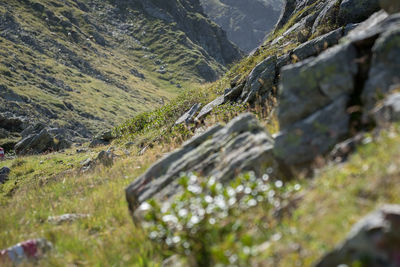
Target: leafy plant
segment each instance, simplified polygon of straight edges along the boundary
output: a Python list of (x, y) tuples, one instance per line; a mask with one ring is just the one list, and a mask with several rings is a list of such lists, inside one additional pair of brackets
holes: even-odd
[(141, 205), (140, 209), (144, 214), (144, 226), (147, 230), (149, 238), (162, 246), (167, 251), (187, 257), (190, 266), (213, 266), (217, 264), (239, 266), (249, 266), (250, 257), (254, 255), (255, 238), (248, 233), (246, 219), (241, 215), (261, 204), (265, 212), (276, 207), (280, 207), (283, 200), (290, 196), (292, 192), (299, 190), (300, 186), (287, 186), (281, 181), (270, 182), (268, 174), (258, 179), (252, 172), (240, 176), (225, 187), (213, 177), (206, 179), (193, 174), (185, 175), (180, 178), (179, 183), (183, 188), (183, 193), (170, 202), (166, 202), (161, 205), (155, 200), (151, 200)]

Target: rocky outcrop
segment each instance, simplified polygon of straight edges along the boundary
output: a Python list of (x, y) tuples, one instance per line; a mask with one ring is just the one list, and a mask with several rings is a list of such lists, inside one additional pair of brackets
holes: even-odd
[(338, 19), (339, 25), (346, 25), (350, 23), (354, 23), (361, 22), (365, 20), (372, 14), (380, 9), (379, 2), (378, 0), (343, 0), (340, 4), (339, 8)]
[(15, 151), (18, 155), (37, 154), (48, 152), (57, 151), (68, 148), (72, 145), (66, 138), (66, 131), (62, 129), (54, 128), (47, 128), (42, 124), (38, 124), (31, 127), (22, 132), (21, 135), (23, 136), (22, 140), (18, 142), (15, 146)]
[[(386, 126), (391, 123), (395, 122), (400, 121), (400, 93), (395, 93), (386, 97), (384, 101), (377, 106), (372, 112), (372, 116), (374, 121), (378, 126), (382, 127)], [(394, 91), (399, 88), (398, 87), (395, 89), (392, 90)]]
[(375, 43), (372, 49), (373, 56), (365, 87), (362, 94), (362, 98), (365, 105), (365, 110), (367, 113), (373, 109), (375, 104), (381, 97), (381, 96), (386, 94), (391, 90), (393, 85), (400, 85), (400, 75), (399, 71), (400, 67), (400, 60), (399, 56), (400, 46), (400, 13), (389, 19), (394, 21), (388, 25), (385, 25), (385, 31), (378, 39)]
[[(331, 150), (334, 145), (350, 135), (351, 127), (360, 127), (361, 123), (350, 112), (352, 106), (363, 106), (363, 118), (377, 104), (378, 100), (377, 96), (387, 92), (398, 81), (399, 75), (393, 69), (400, 69), (397, 60), (400, 54), (398, 33), (400, 16), (394, 15), (387, 17), (386, 13), (377, 13), (350, 33), (344, 43), (324, 52), (319, 56), (283, 68), (281, 75), (278, 118), (281, 127), (281, 131), (276, 140), (276, 155), (285, 162), (290, 165), (298, 166), (309, 163), (319, 156), (324, 155)], [(393, 58), (390, 63), (388, 57)]]
[(282, 5), (282, 1), (278, 0), (267, 1), (261, 0), (221, 0), (217, 1), (209, 0), (200, 0), (205, 12), (210, 18), (224, 29), (227, 33), (228, 38), (240, 48), (244, 51), (248, 53), (255, 49), (262, 43), (265, 37), (273, 28), (277, 21), (281, 11)]
[[(352, 23), (357, 23), (361, 22), (380, 9), (378, 0), (346, 0), (342, 1), (332, 0), (324, 0), (320, 1), (310, 0), (306, 1), (302, 0), (287, 0), (282, 14), (276, 26), (275, 31), (282, 29), (289, 21), (297, 27), (292, 27), (292, 32), (295, 28), (296, 33), (306, 32), (306, 38), (319, 31), (324, 32), (327, 25), (345, 26)], [(309, 27), (305, 24), (312, 25)], [(307, 29), (311, 27), (311, 31)]]
[(233, 178), (240, 173), (246, 171), (253, 171), (259, 176), (268, 172), (270, 174), (279, 172), (278, 165), (273, 156), (273, 148), (274, 142), (272, 138), (259, 123), (257, 119), (251, 114), (243, 114), (230, 122), (224, 127), (218, 125), (211, 128), (202, 134), (195, 137), (186, 143), (179, 149), (169, 154), (149, 168), (146, 172), (131, 184), (126, 190), (126, 197), (132, 212), (142, 203), (150, 198), (162, 199), (164, 200), (172, 196), (178, 192), (179, 186), (177, 181), (182, 173), (195, 172), (205, 176), (212, 176), (219, 181), (226, 182)]
[(276, 70), (277, 60), (276, 56), (270, 56), (257, 65), (251, 72), (248, 77), (245, 85), (242, 90), (241, 96), (241, 100), (245, 103), (250, 103), (255, 101), (257, 97), (265, 96), (268, 92), (274, 85), (276, 74)]
[(110, 144), (113, 139), (115, 139), (115, 135), (114, 137), (113, 134), (111, 130), (107, 130), (102, 132), (101, 132), (96, 135), (91, 142), (90, 141), (89, 147), (93, 148), (97, 146)]
[(230, 64), (239, 59), (241, 55), (239, 51), (227, 38), (226, 34), (221, 28), (214, 24), (205, 16), (199, 0), (174, 1), (146, 0), (136, 0), (129, 4), (125, 1), (116, 1), (117, 5), (121, 6), (125, 8), (130, 6), (134, 8), (141, 8), (149, 15), (158, 19), (164, 20), (168, 23), (176, 23), (178, 28), (184, 32), (189, 38), (193, 42), (201, 47), (212, 57), (217, 60), (220, 64), (225, 65)]
[(340, 245), (321, 259), (315, 266), (318, 267), (350, 266), (356, 262), (362, 266), (400, 266), (399, 252), (400, 232), (400, 205), (385, 205), (362, 219), (353, 227), (348, 236)]
[(175, 125), (178, 125), (183, 123), (188, 124), (192, 122), (193, 122), (194, 117), (196, 113), (197, 113), (201, 106), (201, 104), (197, 103), (196, 103), (184, 114), (175, 122)]

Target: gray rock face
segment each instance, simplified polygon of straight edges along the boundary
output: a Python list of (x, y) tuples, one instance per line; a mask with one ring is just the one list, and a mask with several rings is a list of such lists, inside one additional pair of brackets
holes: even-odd
[(315, 33), (321, 25), (326, 24), (332, 22), (336, 22), (337, 20), (337, 11), (338, 13), (337, 4), (337, 0), (331, 0), (327, 1), (323, 8), (316, 18), (312, 27), (312, 33)]
[(275, 151), (275, 155), (289, 165), (296, 166), (300, 166), (309, 163), (318, 156), (321, 156), (328, 152), (339, 141), (348, 134), (350, 116), (346, 111), (348, 100), (348, 96), (341, 96), (331, 104), (316, 112), (303, 120), (301, 120), (286, 128), (276, 137)]
[(70, 223), (77, 220), (87, 218), (91, 216), (87, 214), (64, 214), (62, 215), (56, 216), (52, 216), (48, 217), (48, 222), (53, 224), (60, 225), (66, 223)]
[(200, 120), (206, 117), (214, 108), (223, 104), (226, 103), (226, 99), (224, 96), (220, 96), (213, 101), (208, 104), (202, 108), (196, 118), (199, 120)]
[(338, 44), (339, 40), (343, 37), (343, 31), (342, 29), (338, 29), (318, 37), (302, 44), (295, 49), (294, 49), (293, 53), (299, 60), (303, 60), (312, 56), (315, 56), (319, 54), (323, 51), (332, 46)]
[(106, 130), (106, 131), (101, 132), (95, 136), (89, 145), (91, 148), (102, 145), (107, 145), (115, 138), (110, 130)]
[[(399, 88), (400, 80), (399, 72), (400, 68), (400, 14), (389, 16), (383, 11), (374, 14), (369, 19), (358, 26), (345, 37), (341, 44), (325, 51), (316, 58), (310, 58), (298, 63), (284, 67), (281, 72), (281, 80), (279, 96), (278, 119), (282, 130), (276, 140), (275, 154), (283, 161), (290, 165), (304, 166), (320, 155), (324, 155), (336, 144), (349, 135), (350, 117), (347, 110), (349, 106), (362, 100), (364, 122), (382, 96), (395, 88)], [(374, 114), (376, 120), (385, 121), (384, 117), (395, 120), (397, 109), (397, 98), (393, 97), (390, 101), (385, 102), (383, 107)], [(306, 56), (311, 53), (307, 48), (310, 44), (306, 43), (295, 50), (294, 54), (300, 50), (304, 52)], [(337, 33), (332, 32), (333, 40), (337, 39)], [(364, 85), (361, 80), (367, 80)], [(368, 63), (371, 56), (371, 64)]]
[(4, 184), (8, 179), (8, 177), (11, 171), (8, 167), (4, 167), (0, 169), (0, 184)]
[(25, 119), (18, 117), (16, 117), (12, 114), (7, 112), (5, 113), (1, 113), (0, 116), (0, 128), (2, 128), (10, 132), (21, 132), (26, 126), (27, 128), (27, 123)]
[(175, 122), (175, 125), (178, 125), (183, 123), (187, 124), (193, 121), (193, 118), (194, 116), (200, 108), (201, 106), (201, 104), (197, 103), (194, 105), (184, 114)]
[(15, 146), (15, 150), (18, 155), (35, 154), (43, 153), (49, 151), (56, 151), (68, 148), (71, 146), (71, 143), (65, 139), (63, 135), (59, 134), (55, 134), (60, 129), (43, 129), (39, 132), (36, 132), (29, 135), (24, 138), (19, 142)]
[(338, 19), (340, 25), (345, 25), (351, 23), (357, 23), (365, 20), (375, 12), (380, 10), (379, 0), (343, 0), (340, 5)]
[(276, 74), (276, 68), (277, 60), (276, 56), (272, 56), (267, 58), (256, 66), (251, 72), (247, 79), (246, 84), (243, 89), (241, 96), (242, 101), (245, 103), (253, 102), (257, 96), (261, 97), (274, 87), (274, 82)]
[(326, 51), (316, 58), (309, 59), (302, 62), (284, 67), (281, 73), (280, 99), (280, 103), (278, 111), (278, 117), (282, 130), (296, 122), (310, 115), (314, 112), (329, 104), (342, 95), (346, 95), (351, 94), (354, 86), (354, 77), (357, 73), (358, 68), (355, 60), (357, 53), (355, 49), (352, 45), (345, 45), (341, 46), (337, 46)]
[(375, 103), (385, 94), (388, 93), (393, 85), (400, 85), (400, 15), (399, 18), (399, 24), (395, 27), (390, 28), (384, 33), (380, 37), (376, 42), (372, 50), (373, 54), (371, 66), (366, 84), (363, 93), (362, 98), (365, 107), (366, 113), (370, 112), (374, 107)]
[(198, 136), (185, 143), (181, 148), (169, 154), (149, 168), (145, 173), (131, 184), (126, 190), (126, 197), (132, 212), (143, 202), (153, 197), (160, 199), (165, 199), (172, 196), (178, 192), (179, 188), (176, 180), (182, 172), (196, 172), (205, 176), (213, 176), (218, 180), (225, 182), (230, 180), (243, 171), (253, 171), (258, 175), (262, 175), (266, 170), (270, 168), (277, 171), (278, 167), (273, 155), (273, 148), (274, 142), (272, 138), (264, 129), (253, 115), (249, 114), (243, 114), (233, 120), (224, 127), (217, 125)]
[(368, 215), (361, 220), (353, 227), (345, 241), (334, 250), (322, 258), (315, 266), (320, 267), (349, 266), (355, 262), (359, 262), (363, 266), (374, 266), (378, 267), (391, 266), (400, 266), (399, 254), (400, 234), (400, 205), (386, 205)]
[(390, 123), (395, 122), (400, 120), (400, 93), (397, 93), (390, 95), (384, 100), (382, 104), (377, 107), (373, 112), (373, 116), (375, 123), (379, 126), (385, 126)]

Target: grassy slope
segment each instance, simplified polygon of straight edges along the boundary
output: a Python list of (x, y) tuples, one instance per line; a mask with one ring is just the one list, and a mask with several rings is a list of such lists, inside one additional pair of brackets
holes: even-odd
[[(124, 197), (123, 189), (164, 153), (178, 147), (182, 139), (189, 138), (184, 133), (172, 132), (169, 138), (151, 148), (143, 156), (136, 156), (140, 148), (132, 147), (130, 156), (125, 156), (122, 148), (117, 148), (117, 154), (122, 156), (112, 168), (99, 167), (94, 173), (82, 174), (76, 172), (81, 160), (95, 155), (96, 151), (76, 155), (72, 150), (62, 154), (53, 154), (12, 160), (0, 163), (0, 166), (12, 166), (11, 180), (4, 185), (0, 185), (1, 208), (0, 213), (0, 223), (3, 227), (0, 233), (0, 247), (7, 247), (26, 239), (44, 236), (54, 243), (56, 249), (40, 264), (46, 266), (63, 266), (69, 264), (93, 266), (125, 265), (144, 266), (158, 266), (166, 253), (146, 238), (146, 234), (132, 223)], [(312, 263), (344, 237), (354, 222), (382, 203), (399, 203), (400, 189), (397, 182), (400, 176), (397, 159), (400, 158), (400, 128), (396, 126), (384, 132), (374, 142), (361, 146), (353, 156), (345, 164), (322, 168), (315, 179), (306, 179), (299, 177), (302, 188), (302, 199), (295, 202), (296, 206), (279, 219), (266, 213), (260, 206), (243, 215), (251, 221), (249, 234), (257, 237), (257, 244), (264, 243), (264, 249), (252, 259), (258, 266), (306, 266)], [(275, 47), (265, 47), (257, 54), (244, 60), (210, 88), (204, 88), (198, 98), (185, 97), (179, 101), (179, 108), (186, 109), (192, 102), (201, 101), (206, 102), (226, 87), (232, 77), (238, 74), (244, 77), (256, 63), (265, 57), (277, 51)], [(59, 226), (55, 226), (46, 222), (47, 217), (70, 212), (92, 214), (90, 218)], [(206, 123), (212, 124), (217, 120), (227, 120), (243, 107), (232, 107), (228, 105), (215, 113)], [(277, 131), (276, 121), (265, 122), (272, 133)], [(169, 108), (153, 112), (160, 117), (170, 112)], [(229, 110), (233, 110), (231, 115), (224, 114)], [(144, 136), (150, 132), (146, 131), (139, 134)], [(178, 110), (174, 116), (180, 115)]]
[[(164, 101), (172, 98), (184, 89), (177, 88), (178, 82), (186, 89), (202, 80), (195, 69), (197, 63), (204, 60), (203, 51), (187, 39), (184, 33), (175, 29), (173, 24), (168, 25), (161, 21), (147, 17), (136, 11), (129, 13), (127, 20), (123, 23), (115, 18), (115, 25), (106, 13), (113, 7), (103, 1), (83, 1), (97, 4), (98, 9), (84, 12), (71, 0), (60, 2), (61, 6), (54, 6), (50, 0), (38, 1), (46, 7), (45, 12), (49, 11), (68, 24), (69, 20), (64, 15), (70, 13), (75, 21), (72, 25), (63, 27), (60, 22), (51, 23), (46, 20), (47, 15), (33, 10), (32, 6), (21, 1), (7, 1), (6, 5), (0, 5), (0, 12), (2, 16), (8, 11), (13, 15), (15, 20), (37, 43), (45, 51), (40, 51), (34, 47), (20, 42), (19, 36), (16, 43), (0, 36), (0, 84), (4, 85), (18, 94), (26, 96), (59, 116), (53, 122), (63, 125), (67, 122), (82, 123), (96, 134), (99, 127), (114, 125), (136, 114), (161, 105)], [(71, 63), (71, 55), (58, 51), (62, 45), (76, 54), (76, 58), (86, 61), (102, 78), (83, 67), (77, 67)], [(66, 91), (44, 77), (52, 77), (61, 81), (72, 90)], [(90, 37), (96, 32), (104, 38), (108, 45), (102, 46)], [(30, 105), (20, 102), (21, 108), (28, 113), (36, 111)], [(144, 74), (145, 79), (138, 78), (130, 72), (133, 68)], [(222, 71), (222, 67), (212, 60), (207, 59), (209, 64), (215, 69)], [(162, 64), (166, 66), (167, 74), (161, 74), (157, 72)], [(67, 110), (64, 102), (74, 105), (74, 111)], [(103, 25), (106, 30), (97, 31), (93, 25)], [(123, 24), (128, 28), (127, 33), (117, 27)], [(43, 114), (37, 112), (34, 116), (44, 119)], [(77, 33), (76, 40), (67, 33)], [(81, 114), (89, 114), (95, 116), (95, 118)]]
[[(123, 188), (143, 171), (163, 153), (178, 146), (177, 142), (169, 145), (155, 147), (142, 156), (124, 156), (123, 151), (116, 151), (122, 156), (112, 168), (98, 167), (94, 173), (80, 174), (72, 170), (78, 166), (78, 162), (91, 155), (77, 155), (73, 153), (45, 155), (2, 162), (0, 166), (6, 165), (13, 166), (11, 181), (0, 187), (4, 194), (7, 186), (20, 180), (19, 188), (6, 196), (2, 196), (2, 207), (0, 211), (0, 223), (3, 229), (0, 233), (0, 247), (6, 247), (26, 239), (40, 236), (48, 238), (55, 246), (55, 251), (40, 264), (44, 266), (60, 266), (71, 264), (94, 266), (127, 265), (157, 265), (162, 259), (162, 254), (156, 245), (147, 240), (143, 231), (132, 223), (124, 197)], [(398, 184), (400, 173), (397, 162), (400, 157), (400, 127), (386, 131), (375, 141), (359, 148), (346, 164), (323, 168), (315, 180), (301, 180), (303, 198), (295, 203), (297, 207), (278, 220), (265, 214), (261, 208), (257, 208), (244, 215), (259, 224), (267, 224), (268, 228), (259, 233), (253, 228), (250, 234), (258, 236), (257, 243), (268, 241), (271, 236), (279, 233), (282, 237), (278, 242), (271, 241), (269, 248), (253, 259), (256, 263), (273, 266), (292, 266), (295, 262), (303, 266), (308, 265), (334, 246), (336, 242), (343, 238), (355, 221), (382, 203), (395, 203), (399, 201), (400, 191)], [(47, 223), (47, 217), (64, 213), (85, 213), (92, 214), (90, 218), (58, 226)]]

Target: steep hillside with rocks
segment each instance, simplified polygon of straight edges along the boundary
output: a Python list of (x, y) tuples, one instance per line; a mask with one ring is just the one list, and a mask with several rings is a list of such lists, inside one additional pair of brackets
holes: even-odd
[(225, 70), (225, 66), (234, 62), (240, 58), (240, 51), (230, 43), (222, 29), (205, 17), (198, 1), (99, 1), (95, 0), (41, 1), (4, 1), (0, 2), (0, 108), (0, 112), (5, 119), (19, 121), (16, 125), (1, 123), (0, 145), (7, 146), (20, 136), (23, 129), (32, 124), (42, 122), (53, 128), (62, 128), (68, 130), (68, 136), (87, 138), (138, 113), (160, 105), (194, 83), (216, 80)]
[(206, 14), (226, 31), (228, 38), (245, 52), (248, 53), (258, 47), (264, 40), (267, 35), (274, 27), (280, 15), (283, 4), (281, 0), (200, 0)]
[[(159, 160), (126, 189), (126, 197), (135, 220), (140, 219), (141, 213), (149, 208), (149, 199), (175, 202), (174, 197), (181, 194), (185, 187), (178, 184), (181, 173), (197, 173), (213, 179), (227, 186), (239, 173), (252, 171), (257, 178), (266, 173), (271, 180), (286, 180), (294, 178), (303, 171), (312, 173), (315, 166), (330, 160), (341, 162), (364, 140), (366, 132), (382, 130), (383, 126), (397, 121), (399, 108), (398, 93), (400, 82), (400, 9), (397, 1), (360, 0), (292, 1), (288, 0), (272, 37), (247, 61), (258, 60), (257, 65), (249, 71), (248, 75), (236, 76), (222, 95), (200, 109), (190, 110), (185, 116), (185, 122), (206, 120), (213, 111), (227, 104), (248, 104), (257, 108), (271, 106), (277, 100), (276, 109), (280, 131), (272, 137), (260, 127), (257, 120), (249, 114), (242, 115), (232, 120), (224, 127), (217, 125), (191, 139), (179, 149)], [(360, 240), (366, 230), (356, 226), (357, 236), (352, 235), (348, 240), (325, 258), (318, 266), (336, 266), (343, 263), (350, 264), (356, 261), (364, 262), (363, 256), (367, 249), (372, 249), (371, 262), (386, 262), (382, 265), (365, 265), (370, 266), (392, 266), (399, 262), (391, 249), (396, 246), (390, 240), (398, 236), (398, 227), (387, 235), (381, 234), (381, 240), (389, 245), (382, 249), (381, 259), (373, 240), (366, 240), (366, 248), (359, 245)], [(368, 228), (371, 223), (365, 222)]]
[[(395, 0), (287, 0), (274, 32), (252, 54), (233, 66), (222, 78), (208, 86), (199, 86), (156, 109), (140, 113), (116, 127), (113, 132), (100, 133), (91, 143), (69, 149), (70, 143), (63, 136), (72, 134), (46, 124), (30, 125), (29, 121), (14, 117), (12, 113), (0, 116), (1, 134), (17, 133), (13, 138), (24, 137), (15, 147), (18, 154), (40, 154), (22, 157), (8, 154), (0, 164), (0, 218), (4, 231), (0, 231), (0, 254), (0, 263), (12, 265), (25, 261), (45, 266), (83, 265), (132, 266), (315, 266), (319, 267), (348, 266), (399, 266), (400, 202), (400, 2)], [(174, 21), (171, 26), (183, 33), (194, 29), (190, 19), (182, 18), (182, 10), (198, 10), (198, 1), (115, 1), (111, 3), (124, 10), (144, 10), (158, 21)], [(158, 27), (153, 26), (145, 29), (144, 36)], [(48, 150), (66, 150), (56, 154)], [(204, 35), (195, 42), (205, 41)], [(150, 74), (143, 71), (145, 78)]]

